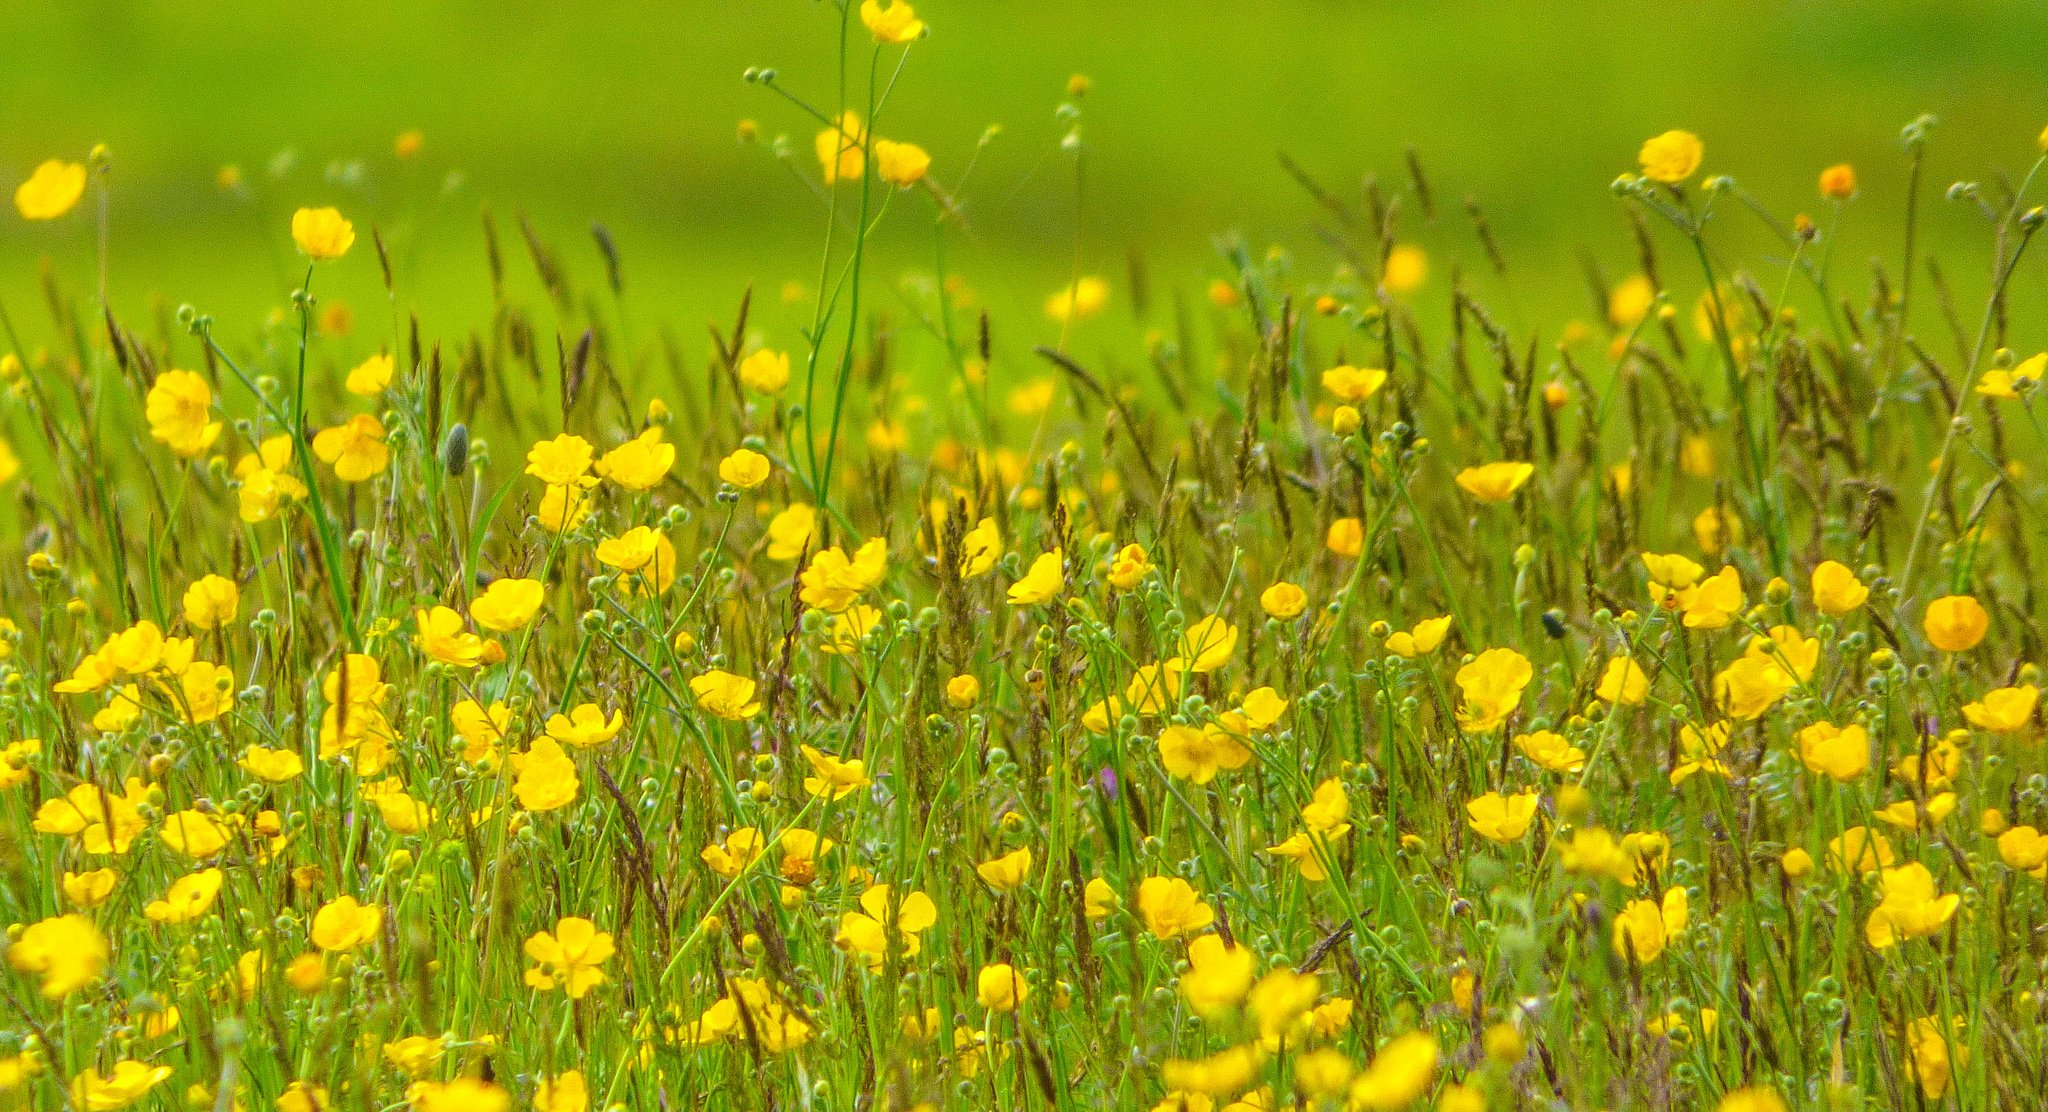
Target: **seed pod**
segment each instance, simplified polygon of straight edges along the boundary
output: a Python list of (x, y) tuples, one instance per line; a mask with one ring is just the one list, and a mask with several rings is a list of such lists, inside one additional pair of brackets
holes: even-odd
[(459, 477), (467, 468), (469, 452), (469, 435), (466, 424), (458, 422), (450, 426), (441, 444), (440, 453), (442, 462), (448, 474), (453, 477)]

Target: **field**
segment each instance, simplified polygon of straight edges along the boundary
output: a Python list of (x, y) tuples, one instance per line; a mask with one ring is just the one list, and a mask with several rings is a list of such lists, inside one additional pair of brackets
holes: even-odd
[[(563, 1112), (603, 1109), (1708, 1110), (2039, 1109), (2048, 1103), (2048, 766), (2039, 701), (2047, 603), (2031, 574), (2048, 536), (2041, 248), (2048, 103), (2023, 120), (2026, 7), (1850, 22), (1755, 5), (1694, 51), (1659, 33), (1703, 33), (1697, 12), (1585, 30), (1586, 66), (1551, 83), (1513, 55), (1579, 38), (1531, 5), (1466, 25), (1473, 69), (1433, 78), (1443, 22), (1363, 8), (1133, 14), (1145, 36), (1074, 4), (1064, 34), (990, 7), (747, 0), (725, 33), (693, 33), (703, 6), (634, 19), (513, 6), (498, 41), (452, 10), (394, 12), (381, 30), (340, 21), (300, 57), (257, 48), (298, 33), (283, 15), (224, 9), (36, 16), (0, 293), (0, 1109)], [(92, 42), (137, 54), (99, 89), (110, 141), (73, 152), (45, 118)], [(1363, 121), (1311, 122), (1346, 44), (1373, 41), (1406, 76)], [(408, 63), (463, 41), (484, 68), (370, 76), (352, 100), (298, 91), (383, 34)], [(524, 87), (506, 73), (551, 35), (572, 44), (553, 85)], [(274, 103), (224, 91), (219, 64), (279, 89)], [(1273, 76), (1196, 91), (1224, 60)], [(1941, 80), (1871, 74), (1917, 50)], [(1474, 110), (1479, 75), (1509, 116)], [(676, 87), (687, 121), (648, 109)]]

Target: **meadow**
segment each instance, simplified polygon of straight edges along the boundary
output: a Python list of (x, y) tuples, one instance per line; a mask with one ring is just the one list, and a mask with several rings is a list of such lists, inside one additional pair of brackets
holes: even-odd
[[(474, 203), (436, 169), (441, 130), (401, 130), (378, 155), (311, 179), (291, 162), (209, 168), (212, 188), (258, 228), (248, 245), (199, 220), (187, 262), (123, 237), (124, 153), (109, 145), (32, 162), (13, 189), (12, 234), (46, 249), (0, 281), (0, 1108), (479, 1112), (678, 1108), (924, 1110), (2032, 1109), (2048, 1097), (2048, 759), (2038, 698), (2047, 606), (2030, 574), (2047, 536), (2038, 257), (2048, 130), (2012, 118), (1873, 122), (1870, 160), (1762, 152), (1680, 117), (1606, 149), (1600, 174), (1534, 169), (1608, 223), (1582, 234), (1608, 251), (1536, 250), (1461, 180), (1476, 156), (1413, 151), (1346, 181), (1314, 146), (1253, 155), (1273, 185), (1257, 204), (1315, 232), (1313, 245), (1270, 245), (1214, 228), (1169, 248), (1127, 249), (1088, 217), (1132, 202), (1093, 126), (1107, 94), (1083, 71), (1067, 77), (1031, 175), (1067, 204), (1028, 262), (991, 266), (981, 199), (1017, 189), (996, 129), (945, 147), (920, 132), (905, 76), (951, 49), (944, 15), (895, 0), (810, 4), (790, 63), (746, 67), (732, 137), (805, 207), (810, 262), (690, 269), (661, 240)], [(133, 292), (154, 257), (175, 289), (196, 258), (223, 260), (189, 297)], [(459, 293), (421, 294), (422, 272), (469, 274)], [(1987, 159), (1952, 183), (1949, 136)]]

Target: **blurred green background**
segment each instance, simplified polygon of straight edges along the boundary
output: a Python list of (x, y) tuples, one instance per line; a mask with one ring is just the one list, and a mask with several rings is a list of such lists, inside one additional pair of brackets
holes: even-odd
[[(1853, 161), (1863, 182), (1836, 265), (1896, 264), (1904, 173), (1899, 127), (1924, 111), (1939, 116), (1927, 182), (1927, 235), (1957, 277), (1980, 283), (1988, 252), (1982, 219), (1940, 195), (1951, 180), (2024, 174), (2048, 108), (2041, 67), (2048, 15), (2038, 0), (1737, 3), (1379, 2), (1277, 0), (1249, 3), (926, 0), (932, 37), (914, 47), (879, 132), (925, 145), (941, 182), (955, 183), (989, 125), (1002, 125), (962, 192), (970, 224), (954, 262), (988, 305), (1025, 312), (1015, 330), (1049, 330), (1039, 307), (1072, 267), (1077, 227), (1073, 158), (1058, 149), (1068, 125), (1054, 116), (1070, 73), (1094, 79), (1082, 113), (1088, 182), (1078, 227), (1083, 262), (1121, 286), (1127, 252), (1142, 251), (1156, 282), (1194, 292), (1226, 271), (1212, 245), (1219, 232), (1294, 248), (1304, 273), (1326, 273), (1333, 260), (1315, 236), (1320, 213), (1277, 167), (1280, 149), (1350, 198), (1367, 174), (1403, 182), (1402, 150), (1418, 149), (1440, 194), (1435, 225), (1407, 227), (1436, 263), (1428, 293), (1442, 293), (1451, 259), (1484, 269), (1459, 197), (1478, 197), (1507, 249), (1512, 283), (1491, 290), (1511, 320), (1548, 329), (1589, 312), (1578, 257), (1589, 250), (1617, 274), (1632, 268), (1627, 227), (1607, 186), (1647, 135), (1679, 126), (1705, 137), (1708, 173), (1730, 172), (1784, 214), (1816, 205), (1814, 175), (1832, 161)], [(689, 328), (729, 315), (743, 285), (815, 284), (823, 219), (810, 143), (818, 127), (788, 103), (739, 77), (746, 66), (775, 66), (785, 87), (827, 108), (835, 102), (837, 8), (821, 0), (684, 0), (670, 3), (370, 2), (317, 5), (181, 0), (15, 6), (10, 57), (0, 71), (7, 106), (0, 176), (18, 182), (37, 161), (107, 143), (115, 156), (112, 289), (125, 316), (188, 301), (247, 331), (281, 304), (297, 277), (285, 225), (293, 206), (328, 202), (385, 230), (402, 265), (403, 295), (438, 333), (466, 332), (489, 313), (478, 211), (490, 204), (514, 250), (513, 214), (524, 209), (590, 289), (601, 273), (587, 228), (601, 220), (622, 247), (632, 313)], [(47, 255), (76, 290), (92, 280), (92, 229), (82, 212), (49, 227), (8, 214), (0, 223), (0, 296), (35, 333), (36, 260)], [(884, 305), (899, 270), (931, 267), (931, 203), (920, 195), (895, 204), (882, 233)], [(370, 252), (359, 249), (323, 285), (357, 309), (366, 344), (384, 343), (389, 327)], [(1732, 211), (1713, 234), (1735, 259), (1760, 266), (1773, 256), (1752, 220)], [(771, 341), (794, 346), (797, 311), (774, 299), (760, 320)], [(401, 162), (392, 139), (407, 128), (424, 134), (423, 152)], [(242, 168), (245, 192), (223, 191), (215, 177), (227, 164)], [(739, 120), (759, 121), (760, 144), (736, 141)], [(856, 25), (856, 64), (872, 50)]]

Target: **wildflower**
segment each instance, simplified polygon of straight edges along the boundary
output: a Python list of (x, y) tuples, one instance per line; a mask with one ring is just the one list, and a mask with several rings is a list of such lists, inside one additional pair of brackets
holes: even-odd
[(1454, 679), (1464, 696), (1458, 717), (1460, 728), (1473, 733), (1485, 733), (1499, 727), (1518, 706), (1524, 688), (1533, 676), (1533, 669), (1527, 658), (1512, 649), (1496, 648), (1487, 650), (1460, 668)]
[(839, 613), (832, 615), (827, 624), (821, 648), (825, 653), (835, 655), (852, 655), (859, 652), (867, 635), (881, 624), (882, 612), (871, 606), (856, 604)]
[(1764, 637), (1752, 639), (1746, 648), (1744, 655), (1775, 664), (1789, 672), (1795, 681), (1804, 682), (1810, 680), (1818, 663), (1821, 646), (1818, 639), (1806, 637), (1794, 627), (1781, 625), (1771, 627)]
[(1893, 848), (1883, 833), (1863, 826), (1852, 826), (1829, 842), (1827, 856), (1830, 866), (1840, 871), (1863, 875), (1891, 867), (1895, 859)]
[(1000, 892), (1013, 890), (1021, 886), (1029, 876), (1032, 863), (1032, 855), (1029, 847), (1022, 847), (1012, 852), (978, 864), (976, 870), (981, 879), (993, 889)]
[(1967, 704), (1962, 708), (1965, 718), (1974, 726), (1992, 733), (2012, 733), (2024, 729), (2032, 722), (2039, 699), (2039, 690), (2033, 683), (1999, 688), (1987, 692), (1976, 701)]
[(415, 1079), (422, 1077), (432, 1070), (443, 1057), (445, 1050), (443, 1042), (439, 1037), (411, 1036), (403, 1039), (386, 1042), (382, 1049), (382, 1056), (386, 1062)]
[(2048, 353), (2038, 353), (2007, 369), (1994, 367), (1983, 372), (1974, 390), (1978, 395), (2005, 400), (2018, 400), (2021, 396), (2020, 387), (2039, 384), (2048, 368)]
[(1512, 739), (1516, 749), (1539, 767), (1554, 773), (1578, 773), (1584, 766), (1588, 756), (1585, 752), (1572, 744), (1563, 736), (1548, 730), (1539, 730), (1531, 733), (1517, 735)]
[(1639, 705), (1645, 701), (1650, 685), (1649, 678), (1640, 665), (1627, 657), (1617, 657), (1610, 660), (1596, 689), (1596, 698), (1617, 705)]
[(786, 561), (797, 559), (807, 549), (815, 528), (815, 509), (799, 502), (786, 508), (772, 518), (767, 528), (768, 542), (766, 553), (771, 560)]
[(847, 610), (862, 594), (882, 583), (887, 571), (887, 543), (885, 538), (877, 537), (863, 543), (850, 559), (837, 545), (818, 552), (800, 576), (802, 587), (798, 597), (807, 605), (834, 614)]
[(379, 418), (370, 414), (356, 414), (342, 425), (324, 429), (313, 437), (312, 449), (316, 457), (334, 467), (336, 477), (346, 483), (361, 482), (382, 473), (389, 466), (390, 450), (386, 442), (386, 431)]
[(299, 477), (289, 473), (293, 457), (293, 441), (289, 434), (281, 434), (264, 439), (255, 453), (243, 455), (237, 463), (234, 473), (240, 484), (237, 494), (239, 518), (245, 523), (258, 524), (274, 517), (288, 500), (304, 499), (308, 491)]
[(1152, 876), (1140, 882), (1136, 900), (1138, 912), (1149, 931), (1158, 939), (1167, 940), (1200, 931), (1214, 920), (1214, 912), (1187, 881), (1178, 877)]
[(81, 873), (66, 870), (62, 875), (60, 886), (66, 900), (77, 907), (88, 909), (102, 905), (111, 894), (119, 877), (112, 869), (102, 868)]
[(708, 845), (700, 853), (700, 858), (715, 873), (728, 879), (736, 877), (764, 854), (766, 849), (766, 838), (759, 829), (750, 826), (733, 829), (722, 842)]
[(1347, 365), (1338, 365), (1322, 373), (1321, 382), (1325, 390), (1341, 401), (1347, 403), (1358, 403), (1369, 399), (1383, 386), (1388, 376), (1386, 370), (1379, 368), (1359, 368)]
[(859, 900), (861, 911), (842, 914), (835, 944), (862, 957), (870, 969), (880, 969), (895, 939), (900, 939), (902, 958), (917, 956), (920, 948), (919, 934), (937, 923), (937, 907), (927, 894), (915, 891), (903, 893), (899, 899), (890, 885), (876, 885), (865, 890)]
[(42, 977), (40, 993), (50, 1000), (62, 1000), (78, 990), (95, 985), (103, 976), (109, 955), (108, 943), (90, 917), (73, 913), (44, 919), (25, 927), (6, 950), (7, 963), (16, 970)]
[(583, 1072), (579, 1070), (570, 1070), (550, 1078), (543, 1078), (537, 1084), (534, 1099), (535, 1112), (588, 1112), (590, 1105), (588, 1088)]
[(1192, 940), (1188, 949), (1189, 970), (1179, 978), (1179, 991), (1196, 1013), (1211, 1019), (1219, 1018), (1239, 1005), (1252, 987), (1256, 972), (1256, 956), (1243, 946), (1229, 944), (1217, 934), (1206, 934)]
[(234, 582), (222, 576), (209, 574), (195, 581), (187, 588), (182, 599), (183, 612), (187, 623), (197, 629), (208, 630), (218, 628), (234, 620), (238, 609), (239, 592)]
[(1743, 538), (1743, 530), (1739, 519), (1717, 506), (1710, 505), (1701, 510), (1694, 518), (1692, 523), (1695, 539), (1701, 549), (1710, 555), (1718, 557), (1728, 546), (1740, 544)]
[(1775, 663), (1761, 657), (1745, 656), (1734, 661), (1715, 676), (1714, 687), (1716, 701), (1723, 713), (1737, 720), (1753, 720), (1764, 713), (1796, 685), (1795, 680)]
[(543, 812), (567, 806), (576, 799), (580, 785), (574, 761), (568, 757), (554, 737), (544, 736), (534, 740), (525, 753), (513, 755), (512, 762), (516, 776), (512, 788), (522, 807), (531, 812)]
[(992, 1011), (1002, 1013), (1014, 1012), (1029, 995), (1030, 990), (1020, 973), (1007, 963), (997, 963), (983, 967), (977, 975), (977, 1001), (984, 1007)]
[(460, 1077), (447, 1082), (420, 1081), (409, 1087), (406, 1093), (416, 1112), (510, 1112), (511, 1095), (493, 1082), (471, 1077)]
[(1931, 1104), (1942, 1100), (1952, 1079), (1954, 1068), (1968, 1062), (1968, 1046), (1961, 1036), (1962, 1019), (1958, 1017), (1952, 1021), (1946, 1033), (1938, 1020), (1931, 1016), (1914, 1019), (1908, 1026), (1905, 1035), (1907, 1054), (1904, 1072), (1908, 1080), (1917, 1083), (1925, 1100)]
[(1822, 613), (1834, 616), (1846, 615), (1861, 607), (1868, 598), (1869, 588), (1861, 583), (1854, 572), (1841, 563), (1830, 560), (1815, 566), (1811, 576), (1811, 584), (1815, 605)]
[(1281, 581), (1273, 584), (1262, 592), (1260, 598), (1261, 608), (1268, 616), (1277, 620), (1286, 621), (1299, 616), (1306, 609), (1307, 597), (1301, 587), (1289, 582)]
[(188, 808), (165, 816), (160, 836), (168, 847), (191, 858), (200, 859), (213, 856), (228, 844), (232, 836), (230, 827), (204, 812)]
[(1011, 605), (1032, 605), (1046, 602), (1059, 596), (1066, 589), (1063, 568), (1064, 550), (1056, 548), (1037, 557), (1025, 575), (1009, 588), (1008, 599)]
[(1668, 185), (1677, 185), (1689, 178), (1697, 169), (1703, 154), (1703, 145), (1695, 134), (1682, 130), (1671, 130), (1651, 138), (1643, 144), (1638, 157), (1643, 175), (1653, 181)]
[(352, 246), (355, 238), (352, 223), (346, 219), (333, 207), (301, 208), (295, 211), (291, 221), (291, 232), (295, 243), (301, 252), (315, 261), (331, 261), (343, 257)]
[(1187, 670), (1199, 674), (1213, 672), (1227, 663), (1235, 648), (1238, 638), (1238, 629), (1218, 616), (1211, 615), (1192, 623), (1184, 632), (1180, 649), (1181, 658), (1187, 661)]
[(1940, 597), (1929, 603), (1923, 619), (1923, 628), (1931, 644), (1941, 651), (1953, 653), (1968, 652), (1981, 642), (1988, 628), (1989, 618), (1981, 604), (1970, 595)]
[(1508, 500), (1533, 476), (1534, 468), (1531, 463), (1516, 461), (1501, 461), (1463, 469), (1455, 477), (1457, 485), (1472, 498), (1482, 503), (1497, 504)]
[(359, 396), (374, 397), (387, 388), (393, 376), (395, 366), (393, 358), (388, 353), (379, 353), (369, 357), (349, 371), (344, 381), (344, 387), (349, 393)]
[(1211, 782), (1220, 771), (1241, 769), (1252, 757), (1251, 749), (1231, 733), (1213, 726), (1197, 727), (1176, 724), (1166, 726), (1160, 733), (1157, 743), (1161, 763), (1170, 775), (1202, 785)]
[(1270, 687), (1260, 687), (1246, 694), (1237, 713), (1245, 719), (1245, 723), (1253, 730), (1264, 730), (1278, 722), (1287, 709), (1289, 703)]
[(461, 614), (447, 607), (437, 605), (431, 609), (415, 610), (416, 633), (415, 642), (419, 650), (435, 661), (457, 668), (473, 668), (482, 662), (483, 642), (478, 636), (466, 630)]
[(1669, 776), (1671, 784), (1676, 787), (1694, 774), (1701, 773), (1727, 777), (1729, 772), (1719, 756), (1726, 746), (1730, 728), (1728, 722), (1719, 722), (1702, 727), (1688, 722), (1680, 728), (1680, 746), (1681, 758), (1675, 765)]
[(525, 983), (544, 992), (561, 985), (571, 1000), (581, 999), (589, 990), (605, 982), (607, 978), (601, 967), (615, 953), (611, 934), (599, 931), (588, 918), (566, 917), (558, 920), (554, 932), (539, 931), (528, 937), (523, 947), (525, 955), (538, 964), (524, 974)]
[(174, 925), (190, 922), (203, 917), (212, 910), (225, 876), (219, 868), (209, 868), (182, 877), (173, 882), (162, 898), (150, 902), (144, 909), (145, 917), (152, 922)]
[(327, 953), (341, 953), (355, 950), (375, 939), (383, 924), (383, 907), (377, 904), (361, 904), (352, 896), (343, 895), (323, 905), (314, 915), (309, 932), (310, 941)]
[(1527, 831), (1537, 810), (1538, 794), (1533, 790), (1506, 797), (1497, 792), (1488, 792), (1466, 803), (1469, 829), (1490, 841), (1503, 844), (1520, 839)]
[(28, 178), (17, 188), (14, 198), (18, 212), (25, 219), (43, 221), (56, 219), (70, 211), (82, 196), (87, 183), (87, 169), (83, 164), (51, 159), (40, 163)]
[(1085, 275), (1050, 297), (1046, 304), (1046, 314), (1054, 320), (1063, 323), (1082, 320), (1099, 312), (1106, 304), (1110, 294), (1108, 283), (1100, 277)]
[(911, 143), (877, 139), (874, 145), (877, 176), (890, 185), (906, 189), (916, 184), (926, 176), (930, 168), (931, 158), (923, 148)]
[(540, 609), (544, 596), (544, 585), (533, 579), (504, 577), (492, 581), (483, 594), (471, 601), (469, 608), (470, 617), (482, 628), (501, 633), (516, 632), (529, 624)]
[(1413, 1031), (1390, 1041), (1377, 1052), (1368, 1067), (1353, 1080), (1349, 1093), (1350, 1107), (1373, 1112), (1392, 1112), (1406, 1107), (1427, 1092), (1435, 1076), (1440, 1050), (1435, 1038), (1426, 1031)]
[(1363, 422), (1362, 416), (1356, 408), (1349, 405), (1340, 405), (1331, 410), (1330, 425), (1333, 435), (1340, 437), (1348, 437), (1358, 432)]
[(1090, 879), (1084, 887), (1084, 914), (1090, 921), (1100, 921), (1106, 919), (1121, 907), (1121, 898), (1110, 884), (1100, 877)]
[(1419, 620), (1411, 629), (1390, 634), (1384, 643), (1388, 651), (1407, 659), (1428, 655), (1441, 645), (1453, 621), (1449, 615)]
[[(664, 442), (660, 426), (650, 426), (634, 438), (609, 451), (595, 461), (594, 468), (597, 475), (628, 491), (643, 492), (652, 489), (666, 478), (675, 461), (676, 447)], [(560, 471), (573, 467), (576, 459), (574, 447), (567, 448), (568, 458), (560, 464)]]
[(83, 1112), (114, 1112), (139, 1102), (159, 1083), (171, 1076), (173, 1070), (168, 1066), (154, 1066), (130, 1059), (122, 1059), (104, 1076), (95, 1068), (87, 1068), (71, 1081), (70, 1096), (73, 1106)]
[(721, 480), (743, 490), (753, 489), (767, 479), (773, 468), (766, 456), (741, 447), (725, 457), (718, 466), (718, 473)]
[(1939, 894), (1931, 872), (1920, 862), (1910, 862), (1902, 866), (1883, 869), (1881, 875), (1881, 900), (1865, 922), (1865, 939), (1873, 949), (1889, 949), (1902, 940), (1928, 936), (1940, 930), (1954, 914), (1960, 902), (1958, 894)]
[(1996, 845), (2001, 859), (2010, 869), (2034, 875), (2038, 879), (2048, 879), (2048, 839), (2032, 826), (2014, 826), (1997, 835)]
[(865, 129), (857, 113), (848, 110), (843, 112), (837, 121), (816, 136), (814, 145), (824, 183), (830, 185), (842, 179), (860, 179), (865, 173)]
[(1122, 547), (1111, 560), (1107, 578), (1111, 585), (1117, 589), (1127, 591), (1135, 589), (1152, 568), (1147, 552), (1140, 544), (1132, 543)]
[(1867, 731), (1859, 723), (1840, 728), (1825, 722), (1817, 722), (1798, 731), (1797, 738), (1799, 759), (1809, 770), (1825, 775), (1841, 783), (1849, 783), (1860, 777), (1868, 769), (1870, 761), (1870, 745)]
[[(1227, 1049), (1199, 1060), (1167, 1059), (1161, 1066), (1162, 1079), (1171, 1091), (1164, 1105), (1175, 1110), (1191, 1110), (1200, 1106), (1195, 1102), (1214, 1098), (1242, 1091), (1257, 1078), (1262, 1059), (1261, 1048), (1254, 1043)], [(1257, 1092), (1245, 1094), (1248, 1099), (1257, 1099)]]
[(1325, 547), (1334, 554), (1347, 559), (1355, 559), (1362, 553), (1364, 541), (1363, 527), (1359, 519), (1354, 517), (1342, 517), (1332, 521), (1326, 532)]
[(37, 832), (75, 837), (85, 852), (95, 854), (125, 854), (135, 838), (148, 827), (138, 808), (147, 800), (147, 790), (140, 779), (131, 777), (126, 781), (124, 792), (117, 794), (90, 782), (75, 785), (65, 796), (47, 800), (39, 807), (32, 824)]
[(1683, 888), (1668, 889), (1662, 903), (1645, 900), (1631, 900), (1614, 921), (1612, 943), (1616, 956), (1646, 966), (1654, 962), (1664, 952), (1671, 937), (1681, 932), (1686, 924), (1686, 903)]
[(145, 416), (153, 439), (164, 444), (181, 457), (191, 458), (203, 454), (218, 438), (224, 427), (223, 422), (211, 420), (212, 391), (205, 378), (192, 371), (170, 370), (158, 376), (146, 397)]
[(1928, 824), (1937, 824), (1953, 813), (1957, 804), (1957, 798), (1953, 792), (1942, 792), (1928, 798), (1923, 804), (1913, 799), (1900, 799), (1873, 812), (1877, 818), (1899, 829), (1916, 832), (1923, 827), (1923, 820)]
[(992, 518), (983, 518), (962, 537), (960, 576), (964, 579), (976, 578), (991, 571), (1002, 554), (1002, 538), (996, 521)]
[(1422, 286), (1427, 277), (1429, 268), (1427, 255), (1422, 248), (1414, 244), (1396, 244), (1388, 252), (1382, 275), (1382, 284), (1388, 291), (1398, 294), (1410, 293)]
[(1738, 571), (1732, 566), (1724, 566), (1714, 575), (1692, 586), (1679, 590), (1671, 597), (1683, 614), (1682, 623), (1689, 629), (1716, 630), (1728, 627), (1747, 604)]
[(786, 353), (762, 349), (749, 354), (739, 363), (738, 372), (740, 380), (747, 388), (764, 395), (777, 395), (786, 387), (790, 377), (790, 359)]
[(756, 681), (715, 669), (692, 678), (689, 685), (699, 709), (717, 718), (729, 721), (743, 721), (759, 713), (761, 707), (756, 697)]
[(1641, 559), (1648, 573), (1652, 589), (1652, 596), (1661, 600), (1667, 593), (1682, 591), (1696, 584), (1705, 571), (1699, 564), (1680, 554), (1660, 554), (1643, 552)]
[(1840, 163), (1828, 167), (1821, 172), (1818, 179), (1818, 191), (1822, 197), (1836, 201), (1846, 201), (1856, 193), (1857, 181), (1854, 169), (1850, 164)]
[(607, 719), (604, 711), (595, 704), (586, 702), (578, 705), (565, 715), (558, 713), (550, 716), (546, 723), (546, 735), (565, 745), (580, 748), (590, 748), (604, 744), (617, 736), (623, 725), (623, 715), (615, 709)]

